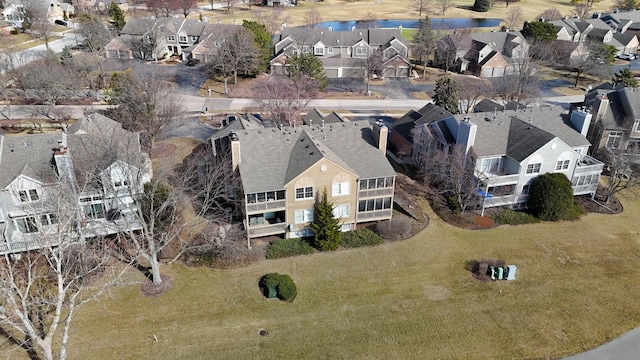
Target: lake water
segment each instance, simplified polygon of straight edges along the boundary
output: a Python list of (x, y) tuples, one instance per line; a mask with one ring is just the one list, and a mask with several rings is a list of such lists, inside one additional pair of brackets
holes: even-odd
[[(350, 31), (354, 26), (357, 28), (397, 28), (401, 26), (404, 28), (410, 28), (417, 29), (419, 25), (419, 20), (416, 19), (412, 20), (376, 20), (372, 22), (366, 21), (335, 21), (323, 22), (316, 25), (316, 28), (327, 28), (331, 26), (332, 30), (341, 31)], [(457, 18), (431, 18), (433, 28), (437, 30), (447, 30), (461, 28), (492, 27), (498, 27), (503, 20), (495, 18), (481, 19)]]

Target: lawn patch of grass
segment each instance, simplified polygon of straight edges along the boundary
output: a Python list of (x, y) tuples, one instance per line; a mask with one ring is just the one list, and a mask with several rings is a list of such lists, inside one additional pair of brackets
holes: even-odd
[[(115, 352), (122, 358), (151, 359), (200, 358), (300, 358), (301, 353), (307, 358), (381, 358), (494, 359), (558, 358), (597, 346), (640, 324), (640, 290), (638, 286), (640, 247), (634, 227), (640, 202), (624, 201), (625, 212), (618, 215), (589, 214), (574, 222), (534, 224), (477, 231), (458, 229), (445, 224), (430, 212), (431, 223), (423, 232), (411, 239), (379, 246), (261, 262), (244, 268), (230, 270), (192, 269), (177, 264), (161, 270), (174, 279), (174, 287), (162, 296), (151, 298), (142, 297), (138, 286), (114, 289), (111, 299), (89, 304), (76, 315), (80, 322), (71, 330), (70, 358), (110, 358)], [(480, 283), (464, 267), (469, 260), (497, 257), (518, 266), (517, 281)], [(299, 295), (293, 303), (269, 302), (255, 289), (261, 276), (271, 272), (287, 273), (295, 280)], [(263, 328), (269, 336), (258, 335)]]

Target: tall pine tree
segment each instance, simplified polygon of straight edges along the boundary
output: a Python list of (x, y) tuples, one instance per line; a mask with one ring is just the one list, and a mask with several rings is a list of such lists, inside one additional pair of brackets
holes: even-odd
[(111, 17), (114, 28), (119, 32), (125, 25), (126, 21), (123, 13), (119, 6), (114, 2), (112, 2), (108, 10), (108, 15)]
[(333, 203), (328, 200), (326, 188), (324, 190), (321, 197), (316, 201), (314, 208), (314, 219), (310, 226), (311, 229), (314, 233), (314, 237), (312, 241), (312, 246), (322, 251), (332, 251), (337, 249), (341, 242), (340, 220), (334, 217), (333, 212)]
[(443, 108), (453, 114), (459, 113), (459, 99), (457, 86), (454, 80), (448, 77), (444, 77), (436, 82), (436, 86), (434, 92), (433, 103)]

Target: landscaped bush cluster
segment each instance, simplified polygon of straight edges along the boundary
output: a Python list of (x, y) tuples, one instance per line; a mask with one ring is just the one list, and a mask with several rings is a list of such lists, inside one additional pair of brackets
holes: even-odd
[(183, 259), (186, 265), (196, 267), (203, 266), (212, 268), (225, 269), (248, 265), (262, 260), (264, 251), (259, 247), (255, 247), (248, 249), (246, 245), (235, 242), (226, 242), (220, 245), (214, 245), (198, 247), (187, 250), (183, 255)]
[(346, 232), (342, 234), (341, 243), (342, 246), (348, 248), (353, 248), (365, 246), (371, 246), (378, 245), (384, 243), (384, 239), (380, 236), (371, 230), (366, 228), (362, 228), (352, 231)]
[(380, 236), (387, 240), (399, 240), (407, 238), (411, 236), (411, 220), (406, 217), (395, 217), (390, 220), (386, 220), (381, 222), (376, 225), (375, 230)]
[(315, 251), (311, 246), (305, 239), (299, 238), (291, 238), (285, 239), (277, 240), (271, 243), (268, 247), (266, 251), (266, 259), (274, 259), (294, 256), (310, 254)]
[(297, 294), (297, 290), (295, 285), (292, 279), (288, 275), (275, 273), (270, 273), (265, 275), (261, 278), (259, 282), (259, 286), (265, 296), (268, 294), (269, 288), (274, 288), (276, 291), (276, 296), (280, 299), (286, 301), (292, 301)]
[(525, 212), (516, 211), (507, 209), (504, 209), (492, 215), (493, 219), (499, 224), (513, 225), (537, 223), (541, 221), (534, 216)]

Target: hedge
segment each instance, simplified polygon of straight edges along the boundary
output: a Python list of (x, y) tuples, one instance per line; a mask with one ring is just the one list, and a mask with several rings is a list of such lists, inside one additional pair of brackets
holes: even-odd
[(342, 234), (341, 245), (347, 248), (353, 248), (365, 246), (371, 246), (378, 245), (384, 243), (384, 239), (380, 236), (371, 230), (366, 228), (363, 228), (355, 230), (346, 232)]
[(505, 209), (501, 210), (493, 215), (492, 216), (495, 221), (500, 224), (510, 225), (531, 224), (540, 222), (540, 220), (534, 216), (528, 213), (517, 211)]
[(310, 245), (307, 241), (301, 238), (290, 238), (286, 239), (277, 240), (271, 243), (268, 247), (266, 251), (266, 259), (274, 259), (310, 254), (315, 251)]
[(270, 273), (265, 275), (261, 278), (259, 282), (259, 286), (263, 292), (263, 294), (266, 293), (266, 289), (270, 287), (276, 289), (276, 293), (278, 298), (284, 301), (292, 301), (297, 294), (297, 290), (295, 285), (292, 279), (288, 275), (275, 273)]

